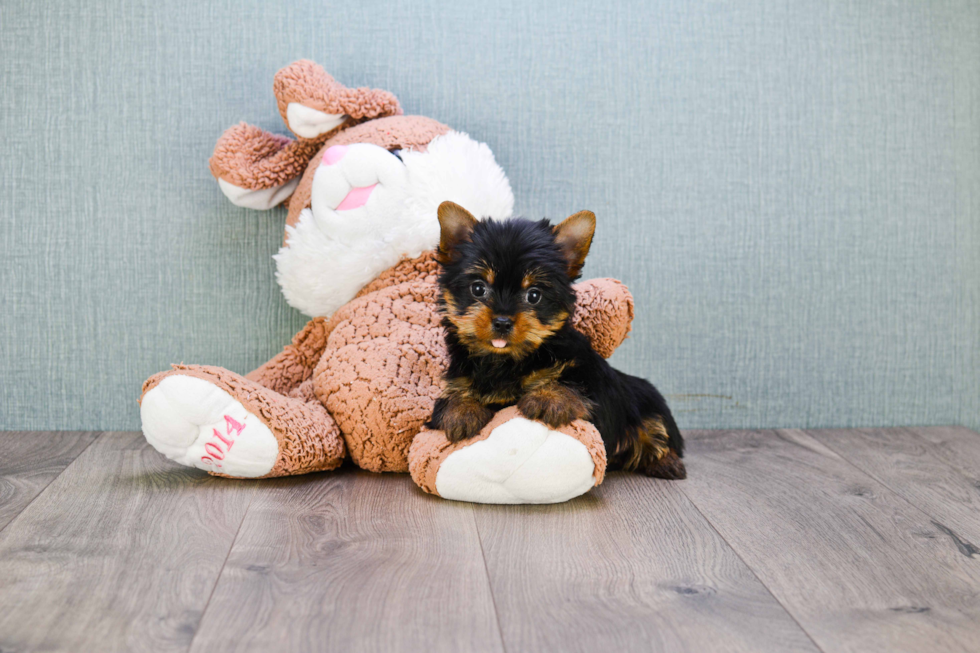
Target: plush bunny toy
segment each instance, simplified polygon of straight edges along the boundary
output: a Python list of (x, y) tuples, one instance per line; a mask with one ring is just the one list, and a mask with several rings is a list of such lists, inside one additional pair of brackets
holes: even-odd
[[(209, 165), (223, 192), (235, 205), (266, 210), (288, 201), (285, 243), (275, 257), (278, 280), (288, 303), (313, 318), (277, 356), (246, 376), (213, 366), (177, 365), (146, 380), (140, 402), (143, 433), (150, 444), (173, 461), (237, 479), (272, 477), (335, 469), (348, 457), (359, 467), (373, 471), (409, 472), (423, 490), (450, 499), (492, 503), (552, 503), (578, 496), (602, 481), (606, 463), (603, 443), (592, 424), (580, 421), (556, 430), (523, 417), (513, 407), (502, 410), (475, 438), (451, 445), (441, 432), (423, 429), (440, 390), (446, 355), (436, 303), (437, 264), (432, 251), (440, 240), (436, 209), (444, 199), (458, 203), (479, 217), (510, 218), (514, 199), (507, 179), (488, 147), (427, 117), (403, 115), (397, 99), (387, 91), (345, 88), (312, 61), (298, 61), (276, 73), (274, 89), (281, 115), (297, 139), (274, 135), (243, 123), (229, 129), (218, 141)], [(613, 279), (579, 282), (575, 325), (608, 357), (629, 332), (633, 309), (629, 290)]]

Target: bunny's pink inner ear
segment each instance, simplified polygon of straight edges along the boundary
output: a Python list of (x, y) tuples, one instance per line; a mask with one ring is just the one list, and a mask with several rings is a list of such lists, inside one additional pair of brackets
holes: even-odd
[(569, 278), (575, 279), (579, 276), (590, 248), (596, 226), (595, 215), (590, 211), (581, 211), (570, 216), (554, 228), (555, 239), (567, 261)]

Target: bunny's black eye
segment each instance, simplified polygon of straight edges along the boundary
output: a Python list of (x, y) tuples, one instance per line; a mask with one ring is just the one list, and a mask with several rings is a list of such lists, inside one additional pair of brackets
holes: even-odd
[(535, 304), (539, 303), (542, 297), (542, 294), (540, 290), (536, 288), (530, 288), (526, 294), (526, 299), (529, 304)]
[(480, 298), (485, 296), (487, 293), (487, 289), (486, 284), (482, 281), (474, 281), (471, 286), (471, 291), (474, 297)]

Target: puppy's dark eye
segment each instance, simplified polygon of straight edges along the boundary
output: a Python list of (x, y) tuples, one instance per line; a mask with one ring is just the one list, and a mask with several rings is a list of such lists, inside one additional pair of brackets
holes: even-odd
[(530, 288), (526, 294), (526, 299), (529, 304), (536, 304), (542, 299), (542, 294), (540, 290), (536, 288)]
[(484, 297), (487, 293), (487, 288), (485, 283), (481, 281), (475, 281), (471, 286), (471, 291), (474, 297)]

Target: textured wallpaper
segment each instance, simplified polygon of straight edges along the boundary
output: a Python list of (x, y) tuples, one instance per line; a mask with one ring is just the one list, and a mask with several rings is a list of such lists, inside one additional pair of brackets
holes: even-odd
[(428, 115), (489, 143), (511, 180), (521, 214), (559, 218), (584, 207), (597, 212), (599, 227), (585, 276), (616, 276), (628, 284), (638, 300), (633, 334), (612, 360), (627, 371), (649, 377), (669, 398), (684, 428), (980, 423), (980, 12), (974, 2), (651, 2), (383, 2), (141, 1), (43, 2), (3, 0), (0, 17), (0, 429), (137, 429), (140, 382), (172, 362), (209, 363), (245, 373), (276, 353), (306, 321), (280, 297), (271, 258), (281, 242), (284, 210), (262, 213), (236, 208), (223, 198), (206, 165), (220, 132), (242, 119), (284, 133), (271, 90), (274, 71), (298, 58), (315, 59), (346, 85), (382, 87), (397, 94), (407, 112)]

